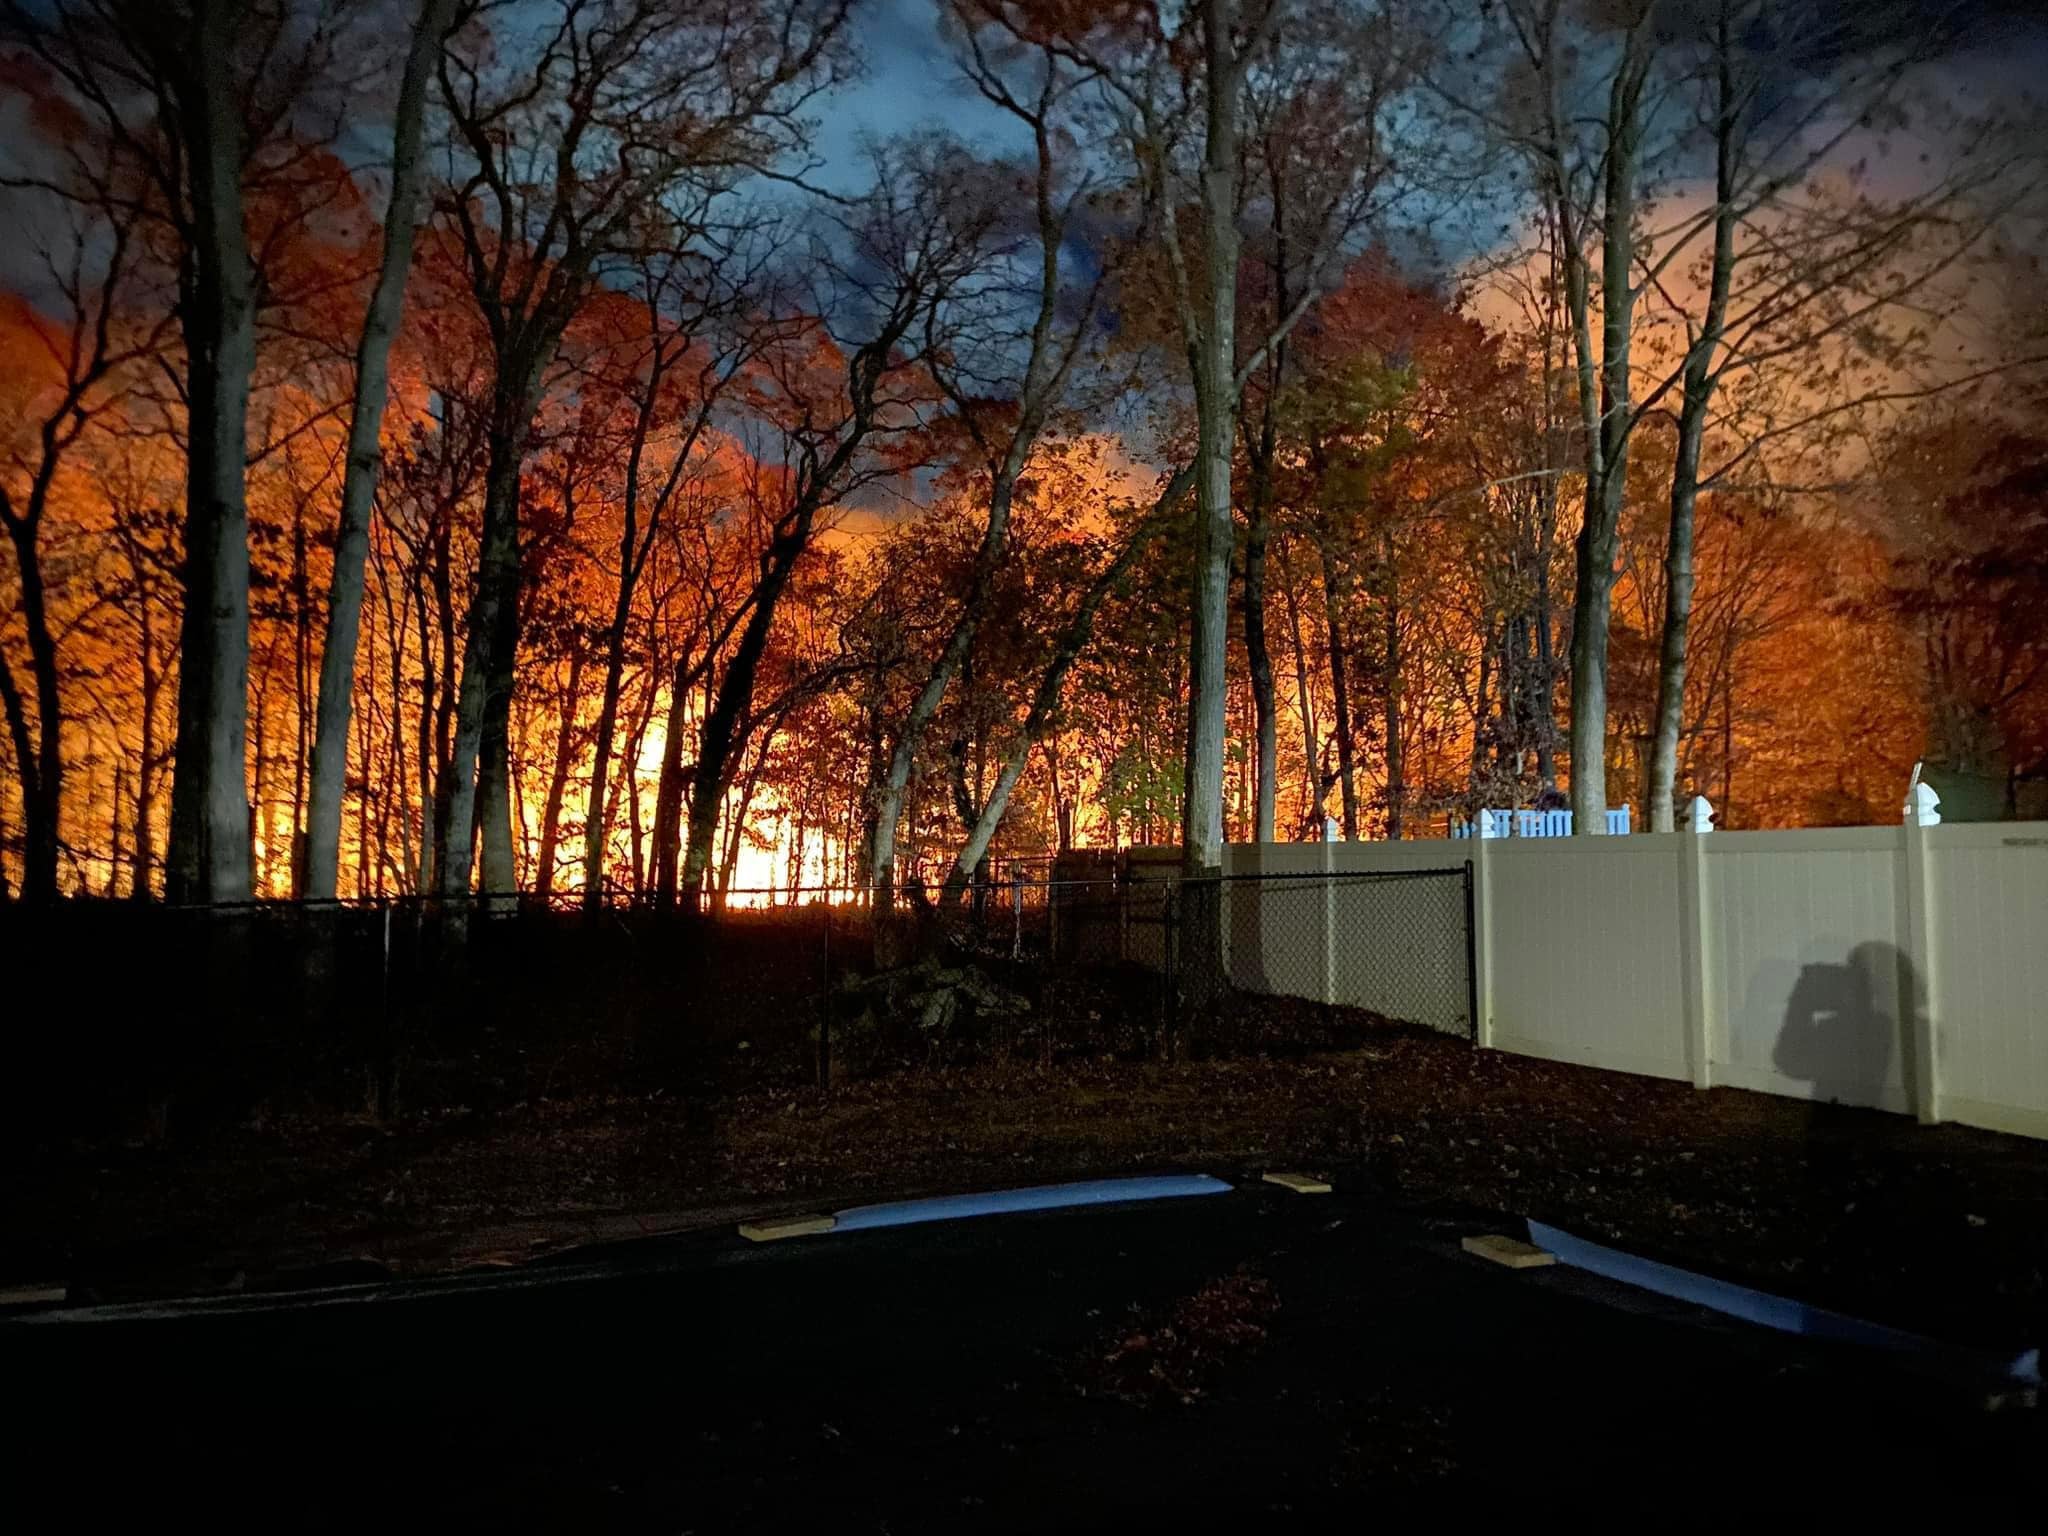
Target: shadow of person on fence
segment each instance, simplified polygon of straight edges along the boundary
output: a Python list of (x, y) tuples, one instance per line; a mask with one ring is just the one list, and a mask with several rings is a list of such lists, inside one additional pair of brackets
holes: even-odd
[[(1892, 944), (1875, 941), (1854, 945), (1843, 961), (1806, 963), (1792, 986), (1773, 1053), (1776, 1073), (1811, 1086), (1803, 1117), (1799, 1198), (1812, 1235), (1808, 1261), (1823, 1269), (1853, 1264), (1870, 1257), (1885, 1167), (1884, 1124), (1842, 1106), (1911, 1108), (1915, 1100), (1914, 1020), (1924, 1005), (1924, 987), (1906, 955)], [(1891, 1096), (1893, 1055), (1897, 1055), (1903, 1104)]]

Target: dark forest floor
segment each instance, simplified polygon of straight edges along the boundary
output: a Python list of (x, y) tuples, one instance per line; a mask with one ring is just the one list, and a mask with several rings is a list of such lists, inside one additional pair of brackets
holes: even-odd
[(1474, 1050), (1462, 1042), (1390, 1026), (1351, 1050), (1171, 1063), (1070, 1058), (1053, 1065), (1010, 1059), (880, 1075), (823, 1093), (764, 1071), (751, 1086), (693, 1100), (659, 1085), (630, 1092), (583, 1092), (544, 1077), (480, 1085), (474, 1100), (380, 1124), (364, 1117), (269, 1114), (203, 1137), (51, 1149), (12, 1159), (0, 1174), (0, 1283), (60, 1279), (79, 1297), (291, 1283), (349, 1273), (416, 1273), (727, 1219), (739, 1212), (824, 1206), (872, 1197), (1151, 1169), (1313, 1168), (1390, 1205), (1449, 1206), (1537, 1218), (1590, 1236), (1907, 1327), (2003, 1343), (2039, 1338), (2048, 1298), (2048, 1144), (1882, 1114), (1688, 1086)]

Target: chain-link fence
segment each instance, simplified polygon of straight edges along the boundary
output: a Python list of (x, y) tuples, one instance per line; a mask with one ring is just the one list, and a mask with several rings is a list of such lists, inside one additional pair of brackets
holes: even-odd
[(1476, 1014), (1470, 867), (1410, 871), (1225, 877), (1215, 882), (1225, 975), (1231, 988), (1241, 993), (1302, 998), (1471, 1038)]
[(1184, 1013), (1229, 999), (1282, 998), (1315, 1002), (1472, 1038), (1477, 1013), (1471, 865), (1389, 872), (1267, 873), (1184, 879), (1175, 865), (1129, 865), (1116, 880), (1057, 883), (1049, 892), (1049, 961), (1062, 965), (1121, 963), (1154, 973)]
[(846, 886), (727, 891), (712, 910), (491, 898), (180, 908), (85, 900), (40, 909), (0, 904), (0, 945), (40, 979), (43, 1005), (19, 1017), (0, 1117), (33, 1140), (74, 1131), (162, 1134), (168, 1116), (190, 1123), (304, 1104), (366, 1112), (524, 1102), (591, 1092), (704, 1092), (751, 1085), (829, 1084), (844, 1077), (1021, 1051), (1047, 1063), (1065, 1056), (1331, 1046), (1384, 1019), (1469, 1035), (1473, 1017), (1469, 870), (1182, 880), (1174, 863), (1091, 853), (1061, 862), (999, 864), (962, 892), (911, 884), (888, 894)]

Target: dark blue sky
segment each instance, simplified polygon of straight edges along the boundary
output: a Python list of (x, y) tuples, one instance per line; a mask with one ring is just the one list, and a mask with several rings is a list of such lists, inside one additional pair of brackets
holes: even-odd
[(867, 171), (859, 146), (864, 136), (880, 137), (923, 126), (942, 126), (988, 148), (1016, 140), (1016, 124), (961, 83), (949, 49), (939, 36), (935, 0), (864, 0), (854, 24), (866, 67), (863, 78), (818, 103), (813, 113), (821, 120), (815, 148), (827, 165), (819, 180), (833, 190), (850, 191), (864, 181)]

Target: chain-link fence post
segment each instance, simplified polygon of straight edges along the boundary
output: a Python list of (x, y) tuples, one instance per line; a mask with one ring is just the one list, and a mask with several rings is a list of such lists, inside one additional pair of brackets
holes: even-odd
[(1179, 890), (1169, 884), (1162, 893), (1161, 910), (1162, 953), (1161, 960), (1162, 982), (1158, 1049), (1163, 1058), (1171, 1060), (1174, 1028), (1179, 1010)]
[(817, 1084), (821, 1092), (829, 1092), (831, 1085), (831, 1036), (834, 1010), (831, 943), (833, 914), (830, 892), (821, 901), (822, 918), (822, 968), (823, 982), (818, 1020)]
[(374, 1029), (368, 1066), (370, 1077), (368, 1100), (371, 1112), (381, 1122), (388, 1120), (389, 1108), (385, 1087), (388, 1077), (391, 1032), (391, 942), (389, 904), (380, 900), (372, 914), (378, 946), (378, 990)]
[(1476, 1042), (1480, 1039), (1478, 954), (1475, 915), (1475, 878), (1473, 861), (1467, 859), (1463, 866), (1463, 900), (1464, 912), (1468, 1019), (1471, 1038)]

